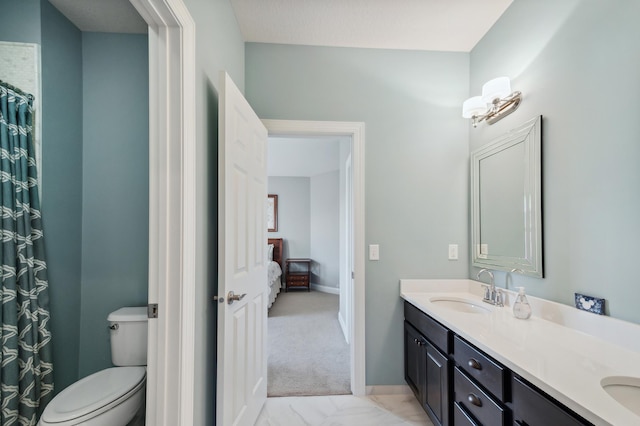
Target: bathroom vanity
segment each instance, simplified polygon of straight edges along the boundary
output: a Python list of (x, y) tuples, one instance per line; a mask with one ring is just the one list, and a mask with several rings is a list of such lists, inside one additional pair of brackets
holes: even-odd
[(627, 345), (629, 334), (637, 341), (640, 326), (580, 311), (563, 305), (531, 297), (534, 314), (529, 320), (518, 320), (511, 315), (511, 304), (515, 297), (514, 292), (506, 292), (507, 302), (505, 308), (482, 303), (482, 284), (471, 280), (401, 280), (401, 296), (404, 300), (404, 356), (406, 381), (435, 425), (518, 425), (523, 426), (548, 425), (561, 426), (614, 424), (619, 425), (640, 424), (640, 414), (612, 397), (605, 385), (610, 381), (623, 378), (640, 377), (640, 349), (634, 341)]
[[(586, 425), (590, 423), (576, 415), (490, 357), (406, 301), (404, 308), (405, 316), (405, 370), (407, 382), (435, 425), (509, 425)], [(452, 408), (454, 422), (450, 421)], [(453, 380), (448, 379), (452, 370)], [(512, 388), (511, 397), (507, 394)]]

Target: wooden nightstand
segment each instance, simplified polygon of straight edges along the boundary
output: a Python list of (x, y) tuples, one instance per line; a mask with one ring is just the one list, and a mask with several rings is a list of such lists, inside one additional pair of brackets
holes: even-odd
[(306, 287), (309, 292), (310, 290), (310, 271), (311, 259), (307, 258), (287, 258), (285, 268), (286, 276), (286, 283), (285, 292), (290, 288), (302, 288)]

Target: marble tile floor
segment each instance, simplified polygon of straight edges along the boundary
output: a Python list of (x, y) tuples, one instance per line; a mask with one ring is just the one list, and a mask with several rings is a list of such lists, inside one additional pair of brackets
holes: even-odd
[(266, 403), (256, 422), (255, 426), (425, 426), (434, 426), (413, 395), (402, 394), (400, 395), (372, 395), (364, 397), (349, 395), (268, 398)]

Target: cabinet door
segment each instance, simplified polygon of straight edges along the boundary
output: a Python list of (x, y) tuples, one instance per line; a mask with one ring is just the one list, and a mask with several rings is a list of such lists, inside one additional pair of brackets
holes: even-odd
[(450, 408), (449, 405), (449, 359), (434, 347), (431, 343), (426, 342), (426, 378), (424, 403), (427, 410), (432, 415), (431, 417), (436, 419), (440, 425), (448, 425)]
[(404, 326), (404, 343), (405, 365), (405, 380), (410, 387), (421, 404), (425, 405), (423, 400), (425, 383), (425, 355), (424, 344), (426, 341), (424, 338), (415, 328), (405, 321)]

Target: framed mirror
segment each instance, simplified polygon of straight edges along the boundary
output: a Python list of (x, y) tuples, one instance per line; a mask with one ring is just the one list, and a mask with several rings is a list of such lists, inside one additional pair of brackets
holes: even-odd
[(472, 249), (472, 266), (513, 272), (543, 278), (541, 187), (542, 182), (541, 167), (542, 117), (538, 116), (517, 128), (481, 147), (471, 154)]

